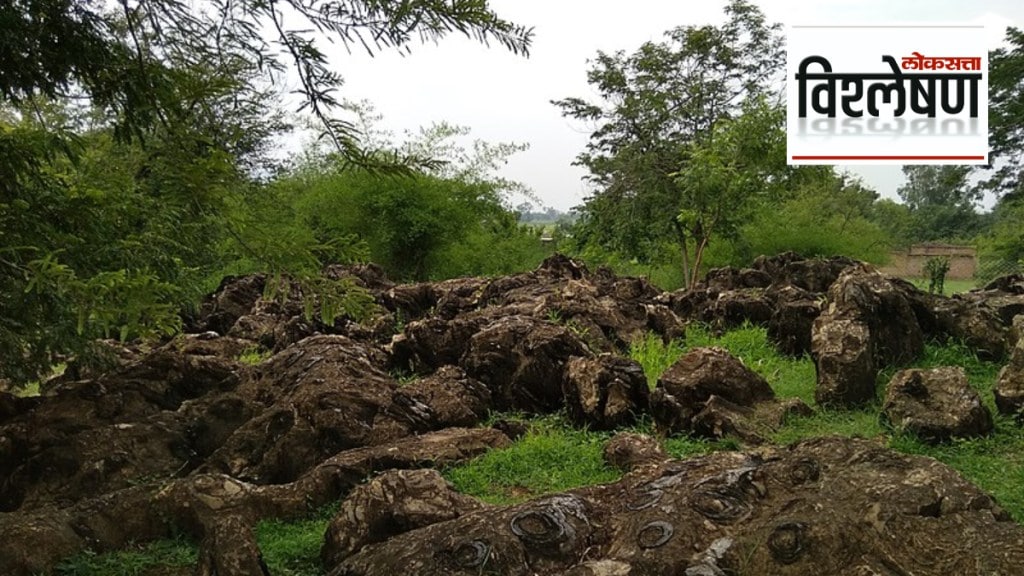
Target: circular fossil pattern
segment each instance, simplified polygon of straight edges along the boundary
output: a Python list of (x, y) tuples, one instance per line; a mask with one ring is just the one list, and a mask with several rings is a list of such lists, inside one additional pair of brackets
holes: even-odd
[(642, 527), (637, 534), (637, 544), (642, 549), (651, 549), (660, 547), (669, 541), (672, 537), (674, 533), (674, 528), (670, 523), (663, 521), (653, 521)]
[(778, 562), (784, 564), (790, 564), (796, 561), (807, 547), (806, 524), (798, 522), (788, 522), (777, 525), (768, 539), (768, 546), (774, 559)]
[(452, 551), (450, 556), (453, 565), (458, 568), (476, 568), (481, 566), (487, 561), (490, 551), (490, 545), (481, 540), (471, 540), (460, 544)]
[(743, 500), (741, 496), (731, 491), (720, 489), (709, 489), (695, 492), (692, 497), (691, 505), (699, 513), (713, 521), (720, 524), (729, 524), (741, 520), (749, 515), (751, 508), (749, 504)]
[(565, 538), (567, 532), (567, 528), (565, 520), (546, 510), (528, 510), (515, 515), (510, 522), (510, 529), (518, 537), (526, 542), (534, 544), (546, 544), (559, 541)]
[(788, 472), (789, 480), (795, 485), (800, 485), (805, 483), (817, 481), (820, 477), (820, 467), (817, 461), (812, 458), (802, 458), (791, 465)]

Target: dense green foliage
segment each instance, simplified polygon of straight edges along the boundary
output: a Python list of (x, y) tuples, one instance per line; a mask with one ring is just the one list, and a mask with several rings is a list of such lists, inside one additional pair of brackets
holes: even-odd
[[(492, 40), (517, 53), (526, 53), (533, 32), (497, 17), (484, 0), (446, 2), (341, 0), (302, 2), (135, 0), (114, 5), (86, 0), (17, 0), (0, 6), (0, 358), (0, 379), (22, 383), (37, 377), (63, 356), (88, 352), (88, 342), (97, 336), (135, 337), (171, 334), (180, 327), (180, 309), (217, 285), (222, 273), (255, 270), (292, 274), (318, 295), (324, 318), (359, 309), (361, 299), (346, 285), (327, 285), (316, 278), (322, 264), (366, 257), (360, 230), (328, 231), (309, 226), (281, 227), (282, 216), (301, 208), (267, 183), (283, 171), (268, 154), (287, 127), (272, 85), (288, 72), (298, 75), (304, 103), (332, 145), (335, 166), (353, 168), (349, 179), (370, 211), (387, 205), (369, 197), (374, 178), (406, 177), (385, 199), (395, 204), (404, 191), (416, 189), (418, 198), (438, 204), (438, 195), (456, 190), (465, 197), (474, 183), (440, 185), (422, 172), (439, 167), (430, 146), (420, 150), (381, 149), (357, 139), (357, 125), (338, 118), (340, 79), (318, 47), (325, 37), (374, 52), (388, 47), (405, 51), (413, 39), (436, 40), (453, 31), (484, 41)], [(377, 238), (393, 256), (413, 245), (431, 253), (462, 237), (426, 222), (432, 208), (410, 201), (406, 220), (377, 218), (390, 226), (392, 237)], [(396, 262), (418, 276), (423, 265)]]
[[(576, 160), (587, 169), (595, 191), (582, 207), (576, 234), (579, 242), (622, 254), (628, 259), (647, 260), (653, 248), (665, 241), (674, 242), (693, 263), (705, 242), (706, 229), (717, 224), (704, 225), (705, 210), (715, 211), (714, 191), (678, 176), (697, 161), (691, 162), (693, 154), (718, 158), (721, 169), (734, 169), (743, 160), (732, 155), (740, 150), (734, 142), (728, 151), (718, 147), (702, 147), (719, 121), (741, 113), (744, 103), (766, 93), (782, 59), (780, 26), (767, 24), (759, 8), (742, 0), (731, 1), (726, 7), (727, 21), (720, 26), (686, 26), (668, 31), (664, 42), (647, 42), (632, 54), (599, 52), (588, 71), (588, 81), (600, 97), (596, 102), (574, 97), (554, 102), (566, 117), (597, 125), (584, 152)], [(710, 201), (698, 208), (690, 205), (688, 199), (702, 196)], [(688, 281), (692, 277), (683, 259), (684, 275)], [(709, 217), (720, 224), (722, 213)], [(678, 216), (684, 208), (689, 211), (681, 220)], [(755, 145), (752, 137), (744, 148)]]
[(1020, 129), (1024, 118), (1024, 32), (1017, 28), (1011, 27), (1006, 31), (1005, 46), (989, 53), (989, 138), (991, 149), (991, 161), (994, 168), (984, 187), (1007, 199), (1020, 199), (1024, 184), (1024, 132)]
[[(826, 257), (836, 255), (844, 255), (875, 263), (885, 263), (892, 239), (874, 218), (878, 195), (858, 182), (839, 177), (812, 182), (799, 188), (790, 198), (764, 206), (743, 225), (741, 234), (737, 242), (738, 260), (748, 262), (758, 255), (793, 251), (808, 257)], [(730, 264), (741, 264), (734, 259)]]

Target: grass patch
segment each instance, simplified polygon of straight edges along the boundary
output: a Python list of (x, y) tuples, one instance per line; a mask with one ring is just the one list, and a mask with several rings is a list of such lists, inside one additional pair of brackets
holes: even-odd
[[(977, 287), (977, 281), (972, 279), (950, 279), (946, 278), (943, 284), (943, 294), (947, 296), (968, 291)], [(921, 290), (928, 291), (930, 280), (927, 278), (904, 278)]]
[(630, 344), (629, 357), (641, 365), (647, 378), (649, 386), (653, 389), (659, 377), (686, 352), (687, 348), (685, 344), (678, 340), (673, 340), (666, 344), (660, 336), (654, 333), (648, 332), (641, 338), (636, 339)]
[(278, 576), (321, 576), (324, 572), (320, 559), (320, 550), (330, 520), (339, 509), (339, 504), (324, 506), (314, 517), (296, 521), (264, 520), (257, 525), (255, 531), (256, 539), (271, 574)]
[(157, 541), (119, 551), (101, 554), (86, 552), (77, 555), (60, 564), (54, 573), (59, 576), (141, 576), (154, 569), (165, 567), (194, 567), (198, 559), (198, 550), (195, 544), (183, 539)]
[(620, 473), (604, 463), (602, 456), (603, 444), (610, 435), (573, 428), (563, 417), (550, 416), (531, 420), (529, 432), (508, 448), (493, 450), (467, 463), (444, 470), (444, 475), (460, 492), (474, 496), (492, 504), (514, 504), (542, 495), (589, 485), (612, 482), (620, 478)]
[(718, 346), (726, 349), (767, 380), (779, 397), (798, 397), (809, 404), (813, 404), (814, 386), (816, 376), (813, 364), (809, 358), (794, 359), (779, 354), (767, 338), (765, 329), (748, 324), (716, 337), (706, 328), (692, 323), (687, 329), (685, 342), (675, 341), (665, 344), (659, 336), (649, 333), (631, 344), (629, 355), (643, 367), (650, 386), (654, 387), (659, 377), (686, 352), (699, 347)]
[(253, 366), (260, 364), (271, 356), (272, 352), (263, 348), (262, 346), (254, 345), (246, 348), (240, 353), (237, 359), (241, 363)]

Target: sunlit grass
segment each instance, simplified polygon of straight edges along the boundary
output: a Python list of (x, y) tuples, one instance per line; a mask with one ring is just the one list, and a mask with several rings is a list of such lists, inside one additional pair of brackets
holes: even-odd
[(603, 444), (611, 435), (574, 428), (562, 417), (545, 417), (531, 420), (529, 432), (507, 448), (493, 450), (467, 463), (447, 469), (443, 474), (460, 491), (494, 504), (506, 504), (519, 502), (542, 495), (584, 486), (616, 481), (620, 476), (620, 472), (606, 465), (602, 456)]

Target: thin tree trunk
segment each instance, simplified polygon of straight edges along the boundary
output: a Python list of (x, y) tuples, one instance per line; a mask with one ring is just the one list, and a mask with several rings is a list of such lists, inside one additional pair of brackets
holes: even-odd
[(702, 261), (703, 254), (707, 246), (709, 239), (707, 235), (705, 235), (698, 244), (695, 254), (693, 269), (693, 277), (691, 281), (690, 288), (691, 290), (695, 287), (699, 273), (700, 266)]
[(682, 265), (684, 286), (689, 287), (691, 283), (689, 258), (688, 251), (688, 246), (685, 237), (681, 240), (682, 260)]

